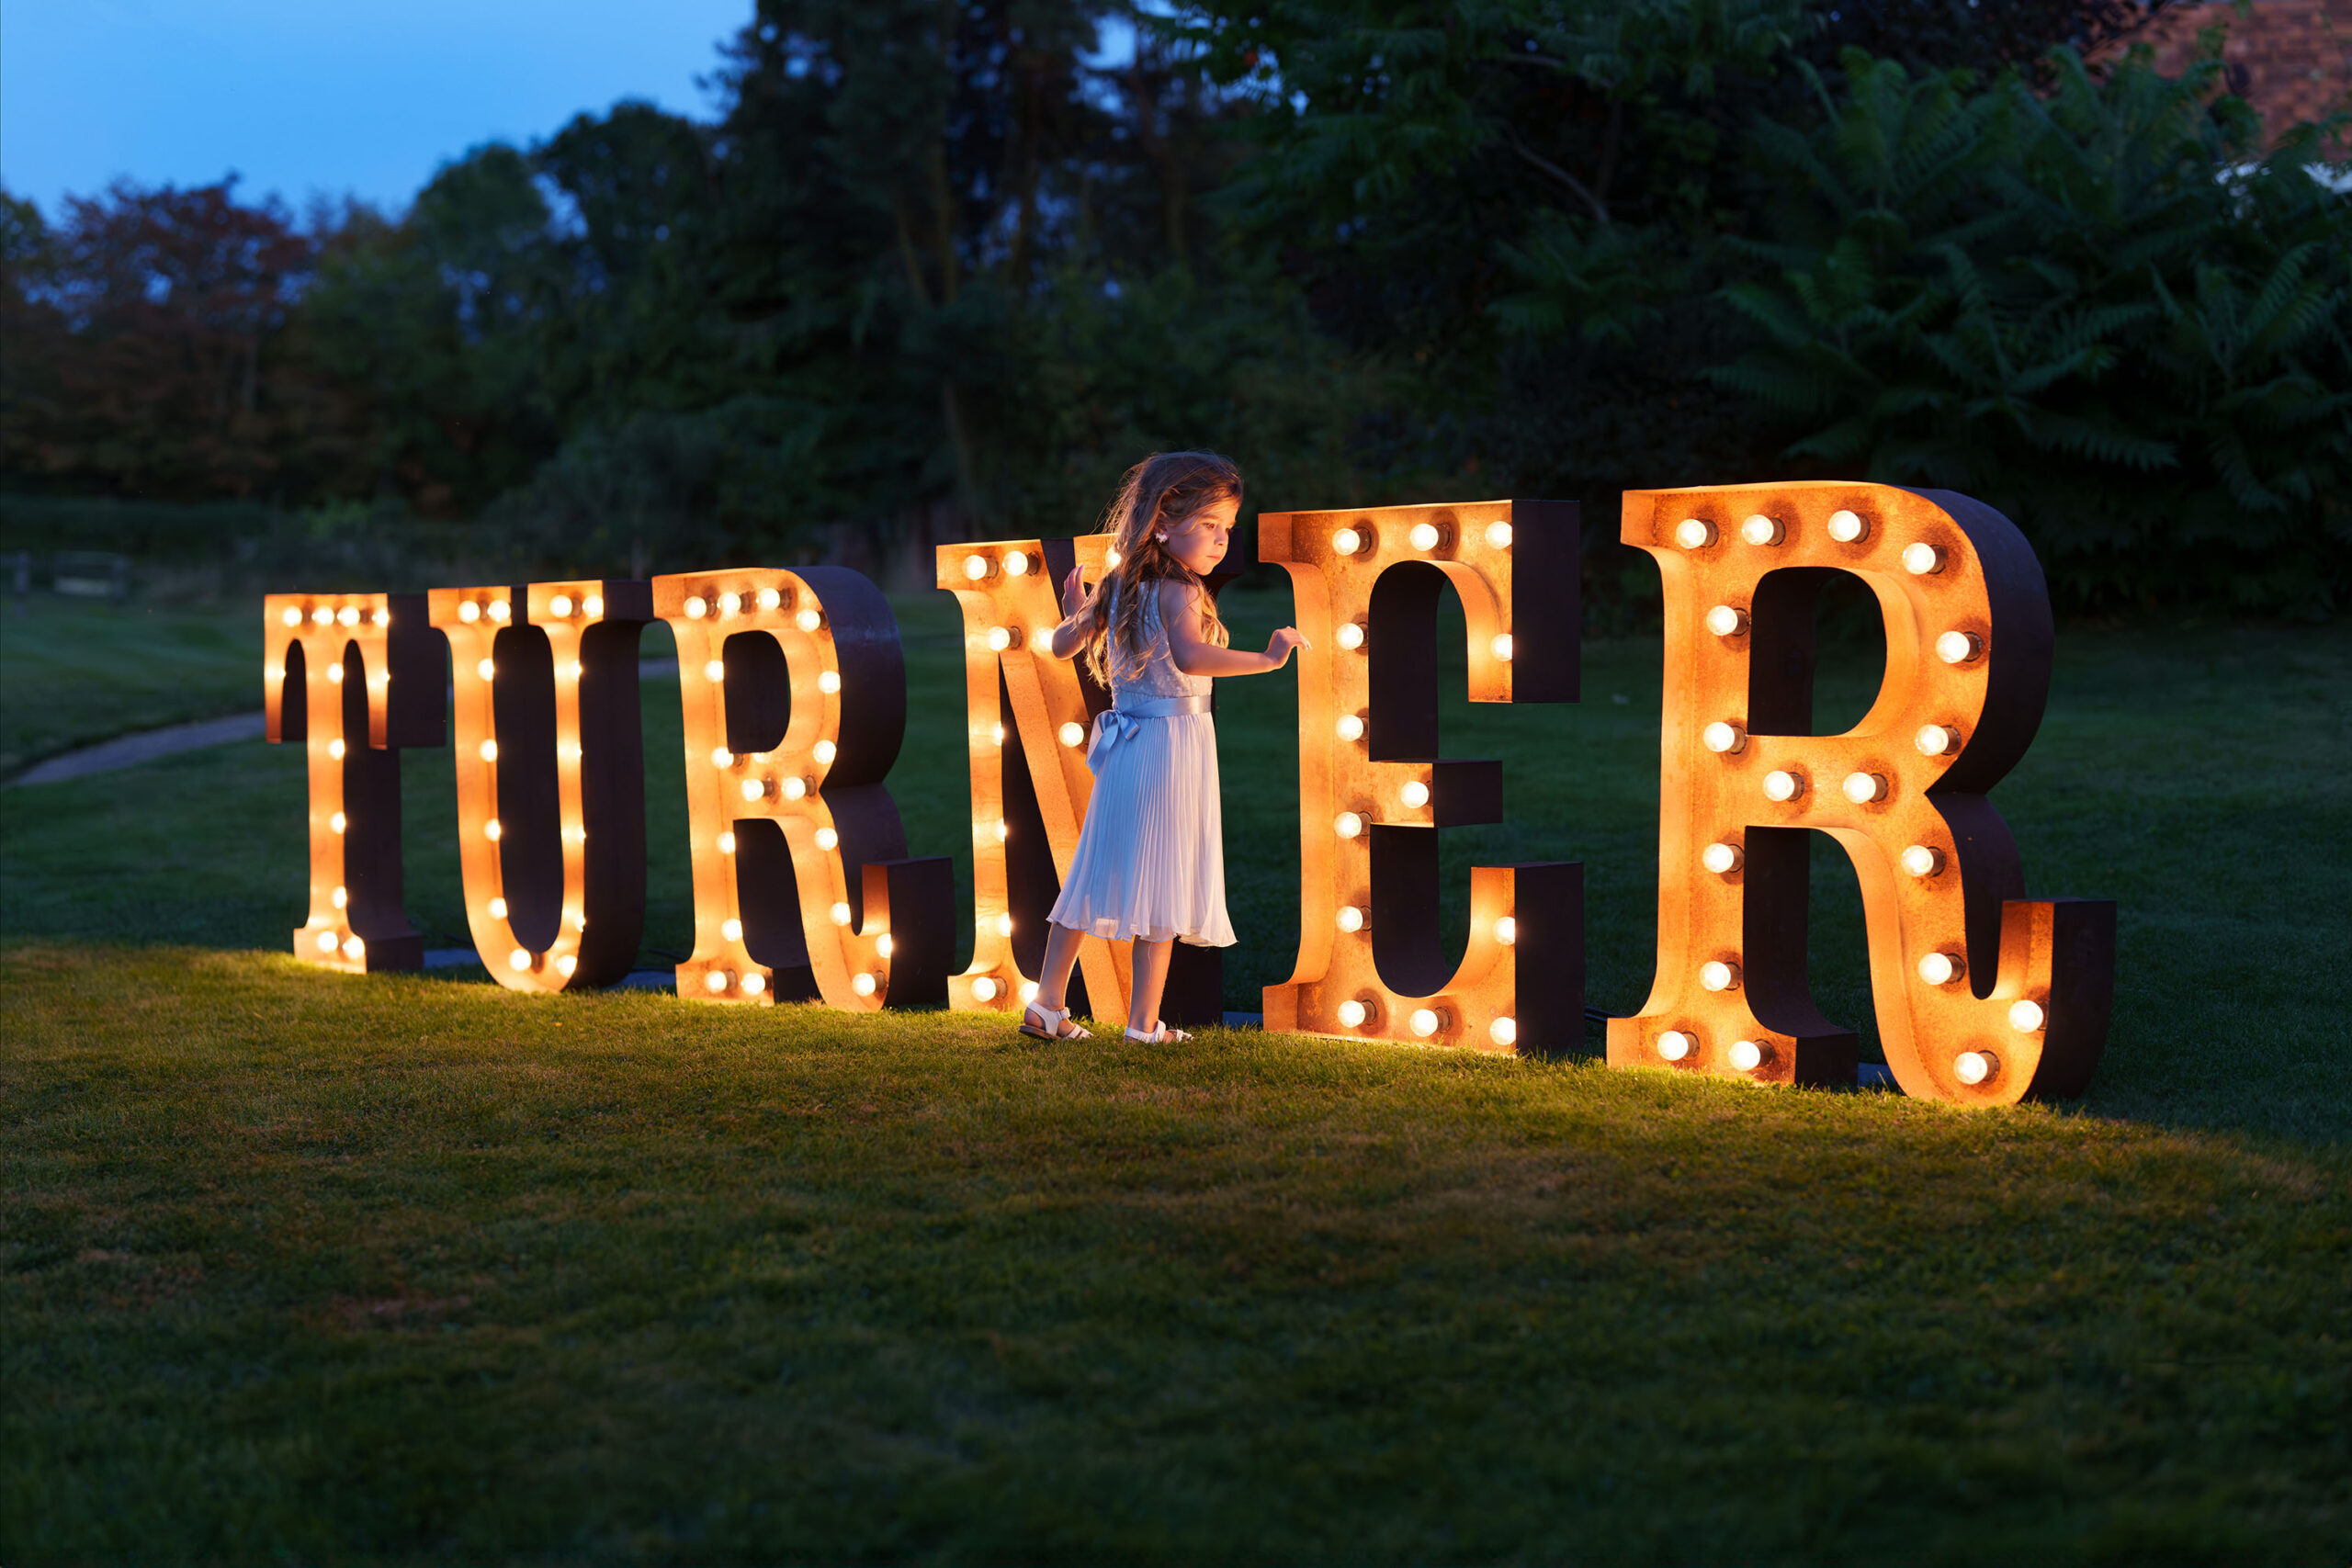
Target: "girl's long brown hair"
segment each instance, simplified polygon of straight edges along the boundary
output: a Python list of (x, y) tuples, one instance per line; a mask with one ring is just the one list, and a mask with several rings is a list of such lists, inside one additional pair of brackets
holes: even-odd
[(1155, 453), (1128, 470), (1104, 517), (1102, 531), (1111, 535), (1116, 562), (1098, 586), (1087, 610), (1086, 666), (1097, 681), (1108, 686), (1114, 670), (1122, 681), (1139, 673), (1147, 657), (1142, 626), (1143, 596), (1169, 579), (1196, 587), (1203, 640), (1219, 647), (1229, 646), (1229, 636), (1201, 578), (1169, 552), (1157, 535), (1183, 528), (1203, 511), (1224, 499), (1240, 500), (1244, 484), (1236, 466), (1214, 452)]

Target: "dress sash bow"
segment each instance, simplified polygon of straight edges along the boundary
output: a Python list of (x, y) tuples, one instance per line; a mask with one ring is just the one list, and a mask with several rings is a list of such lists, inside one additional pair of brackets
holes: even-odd
[(1089, 771), (1099, 775), (1103, 762), (1117, 745), (1141, 733), (1141, 721), (1211, 711), (1209, 696), (1123, 696), (1117, 705), (1098, 715), (1085, 759)]

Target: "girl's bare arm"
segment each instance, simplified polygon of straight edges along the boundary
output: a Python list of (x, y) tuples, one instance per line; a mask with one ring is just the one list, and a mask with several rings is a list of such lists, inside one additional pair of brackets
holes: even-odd
[(1065, 660), (1073, 658), (1083, 649), (1087, 639), (1086, 612), (1092, 596), (1084, 587), (1080, 568), (1074, 566), (1064, 581), (1060, 597), (1065, 618), (1051, 633), (1050, 650), (1055, 658)]
[(1231, 676), (1268, 672), (1282, 668), (1293, 649), (1306, 642), (1295, 627), (1282, 627), (1273, 633), (1263, 654), (1220, 647), (1201, 638), (1198, 603), (1200, 590), (1185, 583), (1169, 582), (1159, 584), (1161, 620), (1169, 634), (1173, 662), (1186, 675)]

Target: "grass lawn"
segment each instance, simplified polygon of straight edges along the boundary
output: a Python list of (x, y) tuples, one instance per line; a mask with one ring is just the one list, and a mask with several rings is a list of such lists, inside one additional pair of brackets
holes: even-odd
[[(2049, 721), (2000, 798), (2025, 852), (2030, 891), (2120, 900), (2120, 991), (2107, 1063), (2080, 1104), (1967, 1115), (1884, 1094), (1777, 1093), (1645, 1072), (1214, 1030), (1182, 1049), (1044, 1048), (970, 1017), (716, 1009), (640, 993), (525, 999), (463, 971), (360, 979), (311, 972), (281, 955), (302, 910), (300, 757), (247, 744), (0, 797), (0, 1560), (764, 1559), (2343, 1562), (2352, 1515), (2352, 1043), (2338, 999), (2352, 872), (2352, 634), (2330, 630), (2065, 633)], [(1448, 710), (1448, 751), (1504, 758), (1510, 825), (1447, 834), (1456, 895), (1472, 861), (1566, 857), (1587, 864), (1593, 1003), (1623, 1011), (1646, 992), (1655, 897), (1657, 645), (1592, 644), (1580, 706)], [(1228, 1006), (1287, 973), (1295, 919), (1290, 684), (1229, 682), (1219, 695), (1233, 917)], [(957, 852), (967, 836), (954, 614), (944, 597), (902, 603), (916, 705), (897, 786), (915, 852)], [(674, 690), (648, 690), (652, 948), (683, 949), (688, 926)], [(461, 932), (447, 751), (408, 758), (409, 904), (428, 932)], [(1851, 873), (1817, 861), (1814, 975), (1825, 1011), (1867, 1027), (1868, 992)], [(1824, 728), (1861, 712), (1876, 654), (1860, 643), (1823, 681)], [(1245, 640), (1284, 617), (1282, 594), (1237, 592), (1228, 609)]]
[(41, 596), (0, 606), (0, 780), (51, 754), (138, 729), (260, 709), (262, 628), (259, 603), (226, 609), (121, 605)]

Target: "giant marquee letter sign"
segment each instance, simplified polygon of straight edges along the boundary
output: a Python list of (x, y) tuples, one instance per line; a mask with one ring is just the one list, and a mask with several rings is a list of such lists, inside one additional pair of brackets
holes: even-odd
[(1579, 672), (1578, 509), (1573, 502), (1491, 502), (1260, 515), (1260, 558), (1289, 572), (1305, 647), (1298, 656), (1302, 934), (1294, 976), (1263, 992), (1266, 1027), (1547, 1054), (1569, 1050), (1581, 1040), (1583, 982), (1581, 865), (1558, 862), (1473, 869), (1469, 941), (1461, 964), (1448, 976), (1439, 942), (1437, 829), (1502, 819), (1499, 764), (1438, 758), (1435, 614), (1442, 584), (1453, 584), (1466, 613), (1468, 697), (1476, 702), (1575, 702)]
[[(2080, 1091), (2103, 1049), (2112, 986), (2114, 905), (2094, 900), (2025, 901), (2018, 851), (1985, 795), (2030, 744), (2047, 696), (2052, 635), (2045, 582), (2028, 545), (2006, 517), (1959, 494), (1841, 482), (1626, 493), (1622, 536), (1657, 558), (1664, 582), (1665, 653), (1658, 956), (1653, 992), (1638, 1014), (1609, 1024), (1611, 1066), (1658, 1066), (1782, 1083), (1851, 1083), (1856, 1041), (1816, 1012), (1805, 981), (1808, 829), (1829, 833), (1852, 859), (1864, 899), (1875, 1008), (1888, 1065), (1905, 1093), (1973, 1106)], [(1842, 570), (1864, 580), (1885, 616), (1885, 682), (1870, 713), (1844, 736), (1811, 734), (1812, 603), (1826, 575)]]
[(420, 969), (423, 940), (409, 926), (403, 905), (399, 748), (441, 745), (444, 727), (437, 642), (427, 625), (424, 595), (356, 594), (273, 594), (266, 596), (266, 738), (270, 742), (304, 741), (307, 749), (310, 885), (308, 919), (292, 938), (296, 955), (309, 963), (356, 972)]
[(884, 781), (900, 750), (906, 710), (904, 664), (895, 619), (880, 592), (859, 572), (819, 566), (799, 570), (735, 570), (659, 576), (653, 581), (654, 612), (673, 627), (679, 651), (695, 919), (695, 953), (676, 969), (679, 995), (735, 1002), (820, 998), (829, 1006), (859, 1011), (944, 1002), (954, 939), (952, 864), (946, 858), (907, 859), (903, 825)]
[[(1091, 583), (1103, 575), (1110, 539), (1096, 534), (1073, 540), (991, 541), (937, 547), (938, 585), (956, 597), (964, 624), (967, 739), (973, 807), (976, 938), (972, 965), (950, 982), (951, 1007), (985, 1010), (1015, 1009), (1032, 994), (1042, 963), (1048, 918), (1086, 816), (1093, 780), (1083, 758), (1092, 719), (1110, 701), (1079, 661), (1054, 659), (1046, 644), (1061, 617), (1058, 586), (1074, 564)], [(1221, 951), (1179, 943), (1173, 951), (1160, 1010), (1164, 1020), (1178, 1026), (1223, 1021)], [(1071, 1006), (1099, 1018), (1126, 1013), (1131, 957), (1127, 944), (1083, 937)], [(1212, 594), (1238, 574), (1219, 571), (1207, 580)]]
[(651, 617), (650, 590), (644, 582), (589, 581), (431, 591), (431, 621), (450, 645), (457, 749), (455, 761), (463, 893), (470, 931), (484, 965), (501, 985), (538, 993), (611, 985), (630, 972), (641, 935), (645, 903), (644, 769), (638, 662), (640, 630)]

